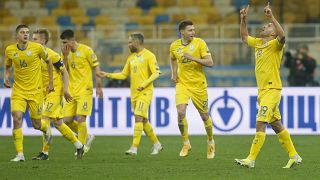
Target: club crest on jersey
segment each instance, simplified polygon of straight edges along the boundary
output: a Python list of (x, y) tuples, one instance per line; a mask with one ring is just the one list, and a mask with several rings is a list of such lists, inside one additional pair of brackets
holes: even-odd
[(194, 46), (191, 44), (189, 47), (190, 51), (193, 51), (194, 50)]
[(130, 64), (134, 64), (134, 60), (133, 58), (130, 62)]
[(19, 56), (19, 55), (16, 51), (13, 56), (14, 58), (18, 58)]
[(145, 57), (141, 56), (139, 57), (138, 58), (139, 62), (141, 62), (145, 59), (143, 58)]
[(31, 51), (27, 51), (26, 53), (28, 57), (29, 55), (29, 58), (32, 54)]
[(182, 53), (182, 50), (183, 49), (179, 48), (175, 51), (178, 53)]
[(80, 57), (80, 52), (76, 52), (76, 57)]

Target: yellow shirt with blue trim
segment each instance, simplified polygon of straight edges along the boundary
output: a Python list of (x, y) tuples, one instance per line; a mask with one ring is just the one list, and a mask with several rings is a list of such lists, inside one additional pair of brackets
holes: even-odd
[(255, 48), (255, 72), (258, 89), (282, 89), (282, 84), (280, 76), (280, 69), (281, 61), (285, 45), (279, 42), (278, 38), (269, 41), (264, 43), (262, 38), (256, 38), (249, 36), (248, 35), (247, 41), (249, 46)]
[(205, 75), (203, 70), (203, 66), (197, 62), (191, 61), (183, 57), (183, 53), (188, 53), (197, 58), (203, 58), (208, 55), (211, 55), (208, 48), (206, 43), (203, 39), (199, 38), (193, 38), (193, 39), (190, 43), (186, 45), (182, 44), (182, 40), (180, 39), (177, 40), (170, 44), (170, 56), (171, 60), (176, 60), (178, 65), (178, 72), (177, 83), (181, 83), (182, 84), (189, 89), (198, 89), (198, 88), (202, 89), (207, 87), (207, 83)]
[(25, 50), (18, 49), (18, 44), (13, 44), (6, 47), (5, 54), (5, 63), (9, 66), (13, 66), (14, 70), (13, 77), (14, 75), (14, 82), (12, 91), (17, 93), (26, 94), (33, 94), (42, 93), (42, 88), (41, 65), (41, 61), (47, 59), (47, 55), (42, 45), (34, 42), (28, 42), (27, 47)]
[(128, 76), (130, 75), (130, 79), (131, 99), (133, 100), (140, 94), (138, 93), (145, 93), (152, 96), (153, 88), (153, 82), (148, 85), (140, 92), (137, 89), (142, 86), (143, 83), (154, 73), (161, 73), (155, 56), (152, 52), (144, 48), (144, 49), (137, 53), (133, 53), (128, 57), (125, 65), (122, 72), (123, 75)]
[(93, 86), (92, 73), (92, 68), (93, 68), (99, 65), (99, 62), (93, 50), (88, 46), (79, 43), (77, 48), (75, 52), (69, 52), (68, 59), (69, 82), (69, 91), (71, 95), (77, 97), (77, 96), (88, 95), (92, 95)]

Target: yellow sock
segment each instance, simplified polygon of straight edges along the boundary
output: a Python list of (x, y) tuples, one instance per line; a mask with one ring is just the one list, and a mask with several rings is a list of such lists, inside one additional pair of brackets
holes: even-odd
[(47, 131), (48, 123), (47, 125), (46, 120), (42, 119), (41, 121), (41, 125), (40, 129), (42, 132), (46, 132)]
[(143, 129), (143, 122), (136, 122), (134, 126), (133, 142), (132, 145), (137, 148), (139, 146), (142, 133)]
[(78, 140), (75, 136), (70, 128), (64, 123), (62, 123), (58, 129), (59, 131), (69, 142), (74, 143)]
[(256, 132), (256, 134), (251, 146), (250, 153), (248, 157), (248, 159), (253, 160), (255, 160), (260, 151), (260, 150), (264, 143), (266, 135), (265, 132)]
[(158, 141), (158, 139), (153, 130), (152, 125), (148, 122), (143, 125), (143, 129), (146, 135), (149, 137), (153, 144), (157, 143)]
[(86, 144), (87, 133), (87, 129), (86, 122), (80, 122), (82, 123), (78, 123), (78, 137), (79, 141), (83, 144)]
[(290, 137), (290, 135), (287, 129), (285, 129), (276, 135), (278, 135), (278, 137), (279, 141), (285, 150), (288, 152), (290, 158), (291, 157), (292, 157), (296, 155), (297, 153), (294, 146), (292, 141)]
[(23, 137), (22, 128), (18, 128), (20, 129), (13, 129), (13, 135), (14, 143), (17, 153), (23, 153)]
[(78, 121), (73, 120), (72, 122), (68, 124), (69, 128), (74, 132), (78, 134)]
[(205, 131), (206, 129), (208, 141), (212, 141), (213, 139), (212, 123), (212, 120), (210, 116), (209, 115), (209, 119), (206, 121), (204, 121)]
[(184, 142), (185, 142), (189, 141), (188, 136), (188, 126), (187, 119), (185, 118), (183, 118), (183, 120), (178, 122), (179, 129)]
[[(42, 151), (45, 152), (49, 152), (49, 146), (46, 142), (43, 134), (42, 136), (43, 146)], [(41, 122), (44, 122), (46, 127), (51, 128), (50, 125), (50, 121), (46, 119), (42, 119)]]

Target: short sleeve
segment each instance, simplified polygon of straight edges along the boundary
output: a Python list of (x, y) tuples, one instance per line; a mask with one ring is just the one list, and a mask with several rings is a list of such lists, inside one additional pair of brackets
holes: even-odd
[(257, 43), (258, 43), (259, 39), (251, 36), (248, 36), (247, 39), (248, 45), (252, 47), (256, 47)]
[(91, 67), (95, 67), (99, 65), (99, 62), (96, 55), (92, 49), (90, 48), (88, 48), (87, 53), (87, 58), (91, 66)]
[(39, 50), (39, 57), (42, 59), (46, 62), (48, 61), (47, 58), (48, 60), (48, 55), (45, 49), (42, 45), (39, 44), (38, 46)]
[(200, 54), (202, 58), (206, 56), (211, 55), (211, 54), (207, 45), (205, 41), (201, 39), (200, 42), (199, 46), (200, 52)]
[(8, 66), (12, 66), (12, 60), (9, 56), (8, 50), (9, 52), (8, 48), (6, 48), (5, 53), (5, 65)]
[(157, 71), (160, 75), (160, 72), (161, 74), (160, 69), (157, 62), (155, 55), (152, 54), (149, 59), (148, 64), (149, 68), (151, 72), (152, 73), (156, 73)]
[(172, 60), (176, 60), (177, 59), (174, 53), (174, 47), (172, 43), (170, 46), (170, 59)]

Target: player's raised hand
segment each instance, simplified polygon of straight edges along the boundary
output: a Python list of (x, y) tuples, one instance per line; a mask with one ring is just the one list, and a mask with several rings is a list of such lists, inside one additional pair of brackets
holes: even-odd
[(7, 88), (11, 88), (11, 84), (9, 79), (5, 79), (4, 82), (4, 87)]
[(67, 57), (70, 51), (70, 49), (68, 45), (64, 44), (63, 44), (61, 48), (62, 53), (64, 57)]
[(68, 91), (67, 89), (65, 92), (64, 90), (64, 97), (67, 102), (71, 102), (72, 101), (72, 97)]
[(264, 9), (264, 10), (266, 17), (270, 18), (273, 17), (272, 10), (271, 10), (269, 2), (268, 3), (267, 5)]
[(241, 19), (242, 19), (246, 18), (249, 10), (250, 5), (246, 5), (248, 6), (246, 8), (242, 8), (240, 11), (240, 15)]

